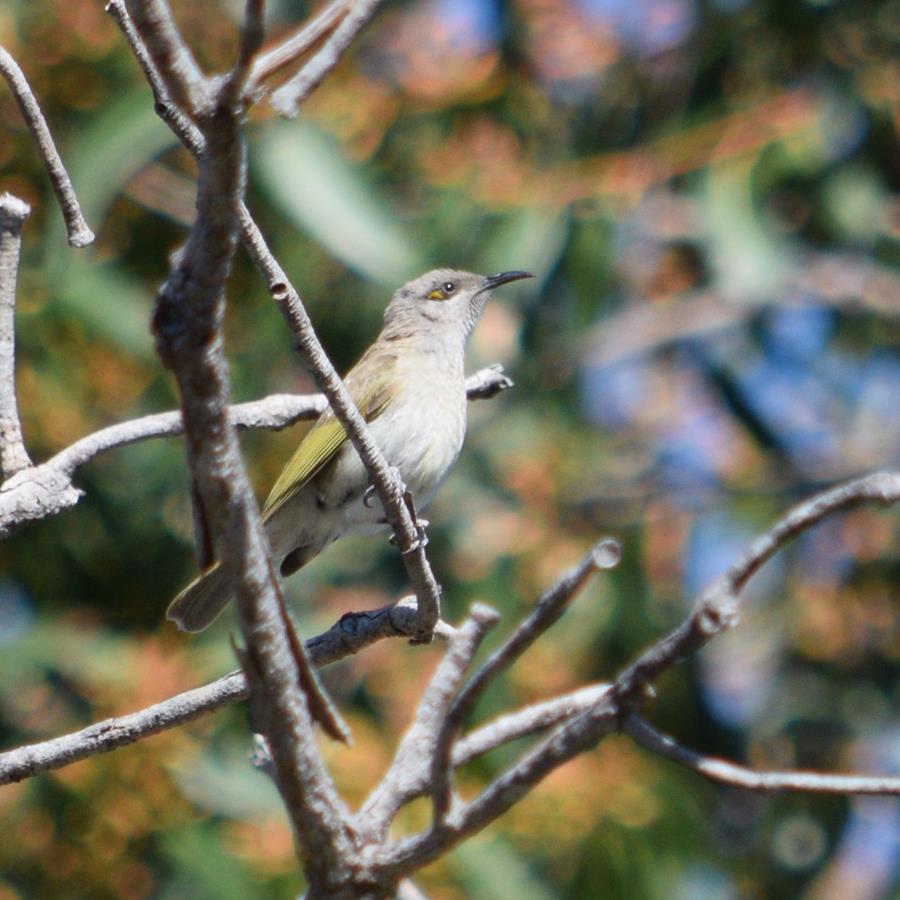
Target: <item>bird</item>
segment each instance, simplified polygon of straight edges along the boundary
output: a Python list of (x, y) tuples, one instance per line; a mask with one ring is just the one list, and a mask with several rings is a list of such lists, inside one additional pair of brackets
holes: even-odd
[[(493, 290), (512, 281), (533, 277), (531, 273), (515, 270), (487, 276), (439, 267), (399, 287), (386, 308), (381, 333), (344, 378), (348, 392), (368, 425), (373, 438), (410, 493), (414, 510), (424, 509), (459, 457), (466, 430), (467, 408), (464, 368), (465, 347)], [(376, 533), (388, 524), (377, 502), (371, 502), (369, 476), (358, 454), (330, 408), (325, 409), (298, 446), (269, 493), (262, 510), (262, 519), (273, 557), (283, 578), (294, 574), (338, 538), (351, 533)], [(210, 625), (230, 601), (225, 569), (215, 562), (178, 594), (168, 607), (167, 615), (182, 631), (198, 632)]]

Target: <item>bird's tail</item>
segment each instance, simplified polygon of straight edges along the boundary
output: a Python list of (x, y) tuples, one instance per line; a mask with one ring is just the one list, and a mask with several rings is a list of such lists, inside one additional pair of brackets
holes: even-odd
[(226, 575), (219, 564), (215, 563), (181, 591), (170, 604), (167, 610), (167, 619), (174, 621), (180, 630), (187, 632), (199, 632), (209, 626), (225, 607), (231, 598), (226, 587)]

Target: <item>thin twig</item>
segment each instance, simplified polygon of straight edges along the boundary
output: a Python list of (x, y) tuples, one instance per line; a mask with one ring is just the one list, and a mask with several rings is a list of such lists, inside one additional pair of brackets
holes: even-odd
[[(182, 435), (184, 429), (181, 411), (169, 411), (149, 415), (133, 420), (108, 426), (80, 439), (51, 458), (46, 464), (69, 475), (101, 453), (149, 439)], [(239, 429), (264, 429), (279, 430), (303, 420), (309, 420), (318, 416), (327, 405), (321, 394), (305, 395), (273, 394), (259, 400), (233, 405), (229, 410), (230, 424)]]
[[(247, 694), (246, 680), (241, 672), (234, 672), (204, 686), (181, 693), (137, 712), (104, 720), (73, 733), (0, 753), (0, 785), (22, 780), (42, 772), (63, 767), (83, 758), (116, 749), (165, 730), (180, 726), (198, 717), (245, 698)], [(401, 637), (408, 638), (415, 633), (415, 598), (409, 597), (383, 608), (344, 615), (329, 630), (306, 641), (310, 658), (318, 668), (359, 652), (380, 640)], [(448, 635), (444, 628), (436, 631), (442, 638)]]
[(25, 447), (17, 406), (15, 380), (15, 306), (22, 231), (25, 222), (30, 214), (30, 208), (25, 202), (7, 192), (0, 197), (0, 481), (32, 466)]
[(465, 622), (449, 636), (447, 650), (424, 691), (410, 725), (399, 744), (389, 768), (361, 809), (357, 820), (364, 824), (366, 838), (371, 841), (384, 841), (396, 811), (407, 801), (411, 791), (415, 797), (417, 787), (428, 783), (431, 759), (441, 722), (485, 635), (500, 619), (495, 610), (482, 604), (475, 604)]
[(104, 9), (112, 17), (122, 32), (138, 63), (153, 94), (156, 113), (191, 152), (195, 158), (199, 157), (205, 147), (205, 140), (200, 131), (189, 117), (185, 115), (171, 97), (165, 82), (139, 33), (126, 7), (125, 0), (109, 0)]
[[(546, 730), (596, 707), (608, 695), (610, 686), (606, 683), (584, 687), (572, 692), (501, 715), (457, 740), (452, 749), (451, 760), (453, 767), (457, 768), (482, 755), (512, 742)], [(361, 809), (359, 818), (365, 822), (366, 834), (384, 837), (386, 827), (401, 807), (428, 792), (431, 776), (430, 767), (425, 760), (410, 758), (409, 765), (393, 776), (394, 764)], [(422, 750), (434, 743), (432, 739), (427, 743), (417, 742)], [(401, 756), (399, 748), (394, 760), (399, 762)]]
[(305, 53), (319, 40), (332, 30), (347, 9), (347, 0), (333, 0), (321, 12), (302, 26), (290, 36), (258, 56), (254, 62), (245, 90), (245, 95), (253, 102), (258, 101), (265, 92), (263, 82), (276, 72), (294, 62)]
[(513, 712), (502, 715), (461, 737), (453, 746), (451, 757), (452, 765), (457, 768), (482, 755), (513, 741), (538, 733), (596, 707), (609, 694), (610, 684), (604, 683), (583, 687), (567, 694), (527, 706)]
[(0, 46), (0, 72), (8, 82), (24, 119), (36, 143), (64, 219), (68, 243), (76, 248), (86, 246), (94, 240), (94, 235), (84, 219), (68, 174), (59, 155), (41, 110), (20, 67), (9, 53)]
[(451, 746), (463, 724), (490, 683), (516, 660), (563, 614), (569, 601), (580, 592), (595, 572), (613, 567), (618, 563), (621, 553), (618, 543), (611, 539), (603, 539), (579, 563), (559, 578), (539, 599), (534, 609), (505, 641), (491, 655), (455, 698), (442, 723), (440, 732), (434, 746), (431, 768), (433, 814), (435, 822), (439, 822), (449, 812), (451, 799)]
[(167, 3), (162, 0), (127, 0), (127, 11), (151, 58), (168, 95), (176, 105), (192, 119), (207, 111), (210, 97), (210, 86), (184, 41), (173, 19)]
[[(108, 426), (80, 439), (48, 460), (46, 464), (69, 475), (101, 453), (148, 439), (178, 436), (184, 432), (181, 411), (167, 411)], [(315, 419), (327, 408), (327, 401), (323, 394), (296, 395), (292, 394), (272, 394), (258, 400), (232, 405), (229, 410), (229, 417), (233, 426), (242, 430), (266, 429), (281, 430), (299, 421)], [(492, 366), (480, 370), (466, 379), (467, 392), (470, 400), (491, 398), (511, 385), (511, 381), (502, 371), (502, 367)]]
[(282, 85), (271, 96), (272, 107), (281, 115), (289, 117), (296, 116), (302, 103), (336, 65), (352, 41), (372, 17), (380, 0), (352, 0), (343, 20), (326, 42), (300, 70), (297, 74)]
[(682, 745), (673, 738), (657, 730), (640, 717), (631, 714), (624, 721), (623, 728), (639, 745), (692, 770), (713, 781), (737, 788), (758, 792), (797, 791), (807, 793), (849, 795), (878, 795), (883, 796), (900, 795), (900, 777), (851, 775), (805, 771), (757, 771), (722, 759), (701, 754)]
[(750, 545), (748, 552), (701, 594), (687, 620), (643, 653), (616, 677), (614, 687), (617, 699), (624, 707), (632, 700), (640, 698), (645, 688), (674, 663), (695, 652), (717, 634), (734, 624), (737, 619), (738, 595), (754, 573), (781, 548), (800, 533), (812, 527), (828, 516), (864, 502), (872, 502), (889, 505), (900, 501), (900, 472), (880, 472), (839, 485), (797, 505)]
[(245, 12), (242, 25), (237, 58), (221, 94), (220, 102), (232, 107), (244, 93), (251, 70), (264, 38), (264, 16), (265, 0), (245, 0)]
[(61, 768), (88, 757), (111, 751), (171, 728), (177, 727), (223, 706), (245, 698), (247, 694), (246, 683), (242, 673), (234, 672), (209, 684), (179, 694), (134, 713), (110, 718), (75, 732), (38, 743), (19, 747), (0, 754), (0, 785), (20, 781), (43, 772)]

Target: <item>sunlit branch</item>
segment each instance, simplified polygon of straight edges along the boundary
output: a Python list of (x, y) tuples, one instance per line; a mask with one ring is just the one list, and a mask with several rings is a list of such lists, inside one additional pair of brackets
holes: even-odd
[[(342, 871), (350, 857), (351, 828), (346, 807), (336, 790), (318, 748), (312, 723), (317, 722), (334, 738), (348, 735), (339, 715), (320, 686), (309, 656), (289, 619), (236, 438), (228, 420), (229, 380), (223, 349), (222, 325), (225, 288), (237, 243), (246, 165), (239, 96), (253, 57), (243, 55), (231, 73), (208, 83), (191, 84), (192, 74), (176, 63), (186, 55), (166, 4), (158, 0), (133, 0), (128, 7), (174, 103), (193, 112), (206, 146), (198, 160), (197, 217), (158, 294), (152, 320), (159, 355), (177, 381), (185, 426), (185, 441), (200, 548), (212, 547), (222, 567), (235, 602), (244, 647), (235, 649), (248, 682), (250, 713), (256, 729), (266, 735), (275, 765), (278, 787), (292, 824), (311, 885), (327, 885), (334, 871)], [(257, 0), (249, 0), (246, 46), (258, 45), (261, 35), (255, 24), (263, 10)], [(200, 87), (209, 91), (208, 102), (197, 101)]]
[(758, 792), (777, 792), (786, 791), (846, 795), (877, 795), (884, 796), (900, 794), (900, 777), (851, 775), (802, 771), (758, 771), (718, 758), (699, 753), (684, 746), (671, 737), (657, 730), (644, 720), (633, 714), (626, 718), (623, 728), (638, 744), (713, 781), (737, 788)]
[(570, 600), (582, 590), (596, 571), (611, 568), (618, 563), (621, 553), (619, 546), (613, 539), (604, 539), (596, 544), (580, 563), (560, 577), (539, 599), (533, 610), (491, 655), (455, 698), (441, 724), (432, 759), (431, 781), (434, 819), (437, 823), (446, 815), (450, 807), (451, 776), (451, 746), (463, 724), (490, 683), (526, 651), (564, 612)]
[(303, 55), (318, 41), (333, 29), (348, 8), (348, 0), (333, 0), (321, 12), (302, 26), (290, 36), (259, 55), (254, 62), (247, 85), (246, 92), (255, 103), (264, 92), (263, 82), (273, 74), (298, 60)]
[(350, 0), (348, 10), (340, 24), (324, 44), (301, 69), (298, 73), (277, 89), (271, 96), (271, 103), (274, 109), (282, 115), (291, 117), (296, 116), (302, 103), (337, 64), (353, 40), (374, 14), (380, 0)]
[[(609, 692), (609, 684), (588, 686), (569, 693), (504, 714), (460, 737), (452, 746), (451, 763), (455, 769), (482, 755), (512, 742), (537, 734), (598, 706)], [(427, 758), (416, 765), (412, 757), (408, 766), (400, 768), (402, 744), (386, 777), (376, 788), (361, 810), (360, 817), (365, 823), (368, 833), (383, 836), (397, 810), (414, 799), (428, 793), (431, 776)], [(418, 749), (423, 750), (433, 746), (433, 739), (412, 741), (409, 736), (413, 733), (414, 723), (402, 741), (410, 743), (410, 750)]]
[(900, 501), (900, 472), (882, 472), (844, 483), (800, 503), (753, 542), (745, 555), (730, 567), (726, 573), (706, 589), (697, 600), (689, 617), (677, 628), (646, 650), (616, 677), (613, 688), (618, 702), (625, 704), (641, 696), (645, 688), (674, 663), (695, 652), (717, 634), (736, 623), (739, 594), (752, 575), (781, 548), (800, 533), (812, 527), (828, 516), (866, 501), (889, 505)]
[(485, 635), (499, 620), (499, 615), (492, 609), (482, 604), (475, 604), (465, 622), (449, 636), (447, 650), (422, 694), (411, 723), (399, 744), (387, 772), (366, 801), (358, 817), (369, 840), (382, 841), (386, 838), (393, 817), (409, 796), (428, 783), (435, 744), (444, 717)]
[(245, 0), (245, 12), (240, 34), (238, 53), (234, 66), (228, 76), (226, 85), (219, 102), (231, 107), (238, 103), (247, 86), (248, 79), (264, 38), (264, 16), (265, 0)]
[(30, 214), (30, 206), (11, 194), (5, 194), (0, 197), (0, 481), (30, 467), (31, 463), (24, 444), (16, 397), (15, 374), (15, 306), (22, 231), (24, 223)]
[(77, 247), (86, 246), (94, 240), (94, 235), (84, 219), (68, 174), (59, 155), (42, 112), (21, 69), (11, 55), (4, 49), (0, 47), (0, 72), (8, 82), (24, 119), (34, 139), (48, 175), (64, 219), (69, 245)]
[(210, 99), (209, 84), (181, 35), (165, 0), (127, 0), (126, 4), (128, 13), (171, 100), (185, 114), (192, 119), (205, 110)]
[[(198, 717), (245, 698), (247, 694), (246, 680), (241, 672), (235, 672), (201, 687), (181, 693), (137, 712), (104, 720), (67, 735), (0, 753), (0, 784), (15, 782), (46, 771), (63, 767), (86, 757), (110, 751), (166, 730), (180, 726)], [(410, 597), (391, 605), (368, 611), (346, 614), (328, 630), (306, 642), (307, 650), (314, 665), (321, 667), (360, 652), (372, 644), (384, 639), (412, 636), (415, 632), (416, 616), (414, 598)], [(443, 625), (435, 630), (438, 636), (445, 638), (451, 633)]]

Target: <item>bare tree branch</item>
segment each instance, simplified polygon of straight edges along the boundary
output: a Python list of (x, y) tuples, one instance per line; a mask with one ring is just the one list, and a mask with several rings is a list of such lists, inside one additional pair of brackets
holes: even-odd
[(78, 731), (42, 742), (13, 749), (0, 754), (0, 785), (21, 781), (45, 771), (61, 768), (85, 758), (110, 751), (183, 724), (247, 696), (246, 682), (242, 673), (235, 672), (209, 684), (179, 694), (134, 713), (103, 720)]
[(683, 746), (670, 736), (659, 731), (633, 713), (625, 719), (623, 729), (641, 746), (696, 772), (713, 781), (737, 788), (758, 792), (796, 791), (807, 793), (849, 795), (900, 795), (900, 777), (847, 775), (837, 773), (758, 771), (718, 758), (704, 755)]
[(244, 93), (251, 70), (264, 38), (264, 0), (245, 0), (245, 11), (241, 31), (237, 58), (227, 80), (227, 90), (220, 98), (219, 102), (226, 104), (230, 107), (242, 102), (241, 97)]
[(539, 599), (534, 609), (505, 641), (491, 655), (455, 698), (441, 724), (431, 763), (431, 780), (434, 822), (440, 822), (449, 812), (451, 799), (451, 746), (463, 724), (490, 683), (516, 660), (563, 614), (569, 601), (581, 591), (595, 571), (613, 567), (618, 563), (621, 553), (618, 543), (611, 539), (603, 539), (580, 562), (557, 580)]
[(76, 247), (86, 246), (94, 240), (94, 235), (84, 219), (68, 174), (59, 155), (44, 117), (21, 69), (11, 55), (0, 46), (0, 72), (8, 82), (24, 119), (36, 143), (64, 219), (69, 245)]
[[(124, 0), (109, 0), (104, 9), (112, 17), (121, 30), (145, 77), (153, 95), (156, 113), (197, 159), (205, 147), (205, 139), (194, 123), (172, 98), (165, 81), (137, 29)], [(197, 77), (202, 78), (198, 70)]]
[[(48, 460), (47, 464), (69, 475), (100, 453), (151, 438), (178, 436), (183, 433), (183, 423), (180, 411), (168, 411), (109, 426), (80, 439)], [(281, 430), (299, 421), (315, 419), (328, 405), (323, 394), (298, 395), (290, 394), (272, 394), (260, 399), (230, 406), (229, 417), (233, 427), (246, 430), (257, 429)], [(489, 398), (510, 386), (512, 382), (502, 371), (502, 367), (492, 366), (479, 370), (466, 380), (469, 400)]]
[(575, 756), (595, 746), (601, 738), (617, 730), (617, 708), (605, 694), (594, 706), (559, 727), (550, 735), (524, 754), (517, 763), (497, 778), (471, 802), (457, 805), (427, 831), (386, 847), (382, 859), (383, 868), (397, 878), (410, 874), (437, 858), (468, 836), (476, 833), (508, 810), (544, 778)]
[[(617, 545), (601, 541), (593, 555), (563, 577), (543, 597), (532, 614), (490, 658), (451, 704), (451, 700), (486, 628), (495, 621), (493, 611), (476, 607), (471, 618), (458, 630), (438, 629), (451, 641), (387, 773), (353, 821), (354, 840), (366, 848), (366, 882), (382, 886), (372, 896), (389, 896), (392, 886), (500, 816), (556, 768), (622, 727), (642, 744), (727, 784), (755, 790), (802, 790), (811, 792), (893, 794), (900, 792), (900, 779), (808, 773), (758, 773), (684, 749), (633, 716), (630, 704), (646, 694), (645, 685), (697, 646), (686, 646), (680, 637), (686, 628), (682, 625), (623, 670), (612, 684), (591, 686), (502, 716), (451, 743), (447, 766), (457, 767), (486, 751), (549, 728), (555, 729), (469, 802), (455, 803), (422, 834), (390, 844), (387, 829), (398, 808), (418, 796), (435, 792), (431, 777), (437, 723), (450, 721), (457, 731), (454, 709), (465, 709), (472, 697), (554, 620), (589, 573), (588, 565), (606, 567), (616, 562)], [(237, 674), (127, 717), (98, 724), (78, 734), (0, 755), (0, 783), (133, 741), (245, 695)], [(688, 623), (699, 617), (707, 640), (733, 620), (735, 597), (710, 619), (709, 598), (739, 591), (759, 567), (792, 538), (832, 514), (860, 502), (894, 503), (900, 501), (900, 473), (888, 472), (853, 481), (811, 498), (786, 514), (751, 545), (746, 555), (699, 597)], [(412, 597), (395, 606), (342, 618), (331, 630), (307, 643), (316, 665), (357, 650), (377, 637), (413, 633), (416, 621)], [(343, 847), (335, 872), (357, 851)], [(335, 888), (332, 896), (356, 896), (351, 892), (343, 894)], [(343, 888), (353, 882), (335, 877)], [(84, 747), (73, 757), (73, 744)]]
[[(25, 469), (0, 485), (0, 539), (27, 522), (55, 515), (75, 505), (82, 495), (71, 483), (76, 470), (101, 453), (147, 439), (176, 436), (184, 433), (180, 410), (154, 414), (106, 427), (82, 438), (58, 453), (44, 464)], [(282, 429), (300, 420), (315, 418), (327, 407), (327, 401), (322, 394), (308, 395), (273, 394), (261, 399), (232, 406), (229, 411), (230, 422), (239, 429)], [(489, 398), (511, 386), (512, 382), (502, 371), (502, 367), (492, 366), (478, 371), (466, 380), (469, 400)]]
[(625, 706), (631, 701), (640, 697), (645, 688), (674, 663), (695, 652), (717, 634), (737, 623), (738, 595), (752, 575), (783, 546), (803, 531), (807, 530), (831, 514), (865, 502), (889, 505), (900, 501), (900, 472), (881, 472), (845, 483), (815, 496), (799, 504), (767, 531), (753, 542), (745, 556), (732, 565), (726, 573), (701, 594), (687, 620), (643, 653), (616, 677), (613, 688), (617, 702)]
[(184, 42), (171, 14), (167, 3), (162, 0), (126, 0), (127, 11), (137, 31), (172, 102), (193, 119), (206, 108), (210, 100), (210, 89), (208, 81), (201, 71), (190, 50)]
[[(231, 703), (246, 699), (248, 692), (243, 672), (234, 672), (204, 686), (181, 693), (134, 713), (107, 719), (67, 735), (0, 753), (0, 785), (22, 780), (42, 772), (63, 767), (86, 757), (110, 751), (183, 724)], [(322, 667), (354, 654), (383, 639), (411, 637), (416, 631), (415, 597), (406, 597), (394, 604), (373, 610), (346, 614), (327, 631), (308, 640), (306, 646), (313, 664)], [(446, 639), (451, 632), (442, 626), (435, 630), (437, 635)]]
[(394, 816), (410, 795), (416, 796), (416, 787), (428, 784), (430, 767), (441, 722), (487, 631), (498, 623), (499, 617), (496, 611), (482, 604), (475, 604), (465, 622), (449, 637), (447, 651), (432, 677), (421, 698), (411, 724), (400, 742), (388, 770), (361, 809), (357, 819), (364, 824), (366, 838), (374, 843), (384, 841)]
[(294, 62), (305, 53), (319, 40), (332, 30), (347, 10), (349, 0), (334, 0), (290, 36), (258, 56), (254, 62), (245, 92), (252, 102), (256, 102), (265, 92), (263, 82), (276, 72)]
[(343, 20), (319, 51), (301, 68), (299, 72), (275, 91), (271, 97), (272, 107), (281, 115), (291, 117), (296, 116), (302, 103), (336, 65), (352, 41), (372, 17), (380, 0), (350, 0), (348, 10)]
[[(181, 411), (171, 411), (150, 415), (109, 426), (78, 440), (43, 464), (22, 470), (0, 485), (0, 538), (27, 522), (52, 516), (74, 506), (82, 495), (73, 485), (73, 478), (77, 470), (101, 453), (148, 439), (175, 436), (184, 433)], [(254, 429), (258, 428), (281, 429), (301, 419), (315, 418), (325, 407), (326, 402), (321, 395), (297, 395), (275, 394), (259, 400), (233, 406), (229, 411), (230, 422), (237, 428)]]
[[(610, 685), (606, 683), (584, 687), (572, 692), (507, 713), (461, 737), (453, 746), (451, 760), (453, 767), (459, 767), (481, 755), (511, 742), (545, 730), (597, 706), (609, 694)], [(424, 786), (411, 799), (426, 790)]]
[(0, 481), (30, 467), (31, 462), (25, 448), (17, 406), (15, 380), (15, 306), (22, 231), (25, 222), (30, 214), (30, 207), (17, 197), (7, 193), (0, 196)]
[[(87, 757), (111, 751), (184, 724), (247, 697), (246, 679), (240, 671), (222, 677), (206, 685), (180, 693), (136, 712), (103, 720), (73, 733), (0, 753), (0, 785), (17, 782), (44, 772), (64, 767)], [(590, 708), (608, 692), (608, 685), (595, 685), (506, 714), (464, 736), (453, 746), (452, 763), (457, 767), (508, 742), (545, 730)], [(306, 645), (312, 661), (319, 668), (358, 653), (382, 639), (411, 637), (415, 632), (415, 598), (411, 596), (390, 605), (373, 610), (346, 614), (327, 631), (308, 640)], [(379, 824), (369, 816), (380, 811), (382, 803), (390, 801), (392, 810), (386, 818), (387, 822), (399, 808), (427, 791), (429, 771), (427, 766), (420, 765), (415, 772), (394, 780), (391, 790), (381, 784), (360, 815), (370, 832), (377, 833)], [(442, 625), (436, 629), (436, 635), (446, 640), (456, 632)], [(384, 813), (379, 813), (379, 821), (385, 819)]]
[[(458, 739), (452, 748), (451, 764), (457, 768), (482, 755), (514, 741), (539, 733), (596, 707), (609, 694), (610, 684), (588, 686), (569, 693), (504, 714)], [(410, 765), (392, 775), (402, 756), (399, 748), (388, 774), (371, 794), (360, 811), (359, 817), (365, 824), (367, 834), (384, 837), (386, 827), (401, 807), (428, 792), (431, 776), (428, 757), (417, 762), (410, 757)], [(416, 741), (417, 748), (426, 749), (433, 741)], [(415, 726), (415, 722), (405, 737), (405, 742)]]
[[(782, 546), (829, 515), (866, 501), (887, 505), (900, 501), (900, 473), (884, 472), (853, 481), (816, 496), (793, 508), (752, 544), (746, 555), (700, 595), (688, 620), (628, 665), (587, 710), (561, 723), (547, 738), (535, 745), (468, 804), (457, 804), (434, 822), (429, 830), (385, 848), (382, 865), (398, 879), (415, 871), (500, 816), (555, 769), (620, 727), (634, 702), (648, 696), (650, 683), (735, 621), (737, 594), (752, 575)], [(431, 786), (432, 797), (443, 788), (435, 779)]]
[[(222, 344), (224, 289), (236, 246), (246, 165), (238, 99), (250, 59), (210, 87), (209, 103), (199, 103), (190, 71), (185, 72), (181, 40), (162, 0), (134, 0), (128, 7), (175, 104), (191, 103), (206, 146), (198, 159), (197, 216), (187, 240), (158, 295), (152, 322), (160, 355), (177, 379), (182, 404), (188, 460), (195, 490), (197, 520), (205, 524), (234, 596), (245, 648), (238, 653), (249, 685), (251, 717), (266, 737), (273, 756), (279, 787), (303, 855), (311, 886), (324, 887), (343, 875), (351, 855), (351, 828), (347, 812), (318, 751), (312, 724), (315, 718), (334, 737), (347, 732), (319, 685), (314, 669), (288, 617), (271, 562), (259, 514), (227, 415), (229, 384)], [(251, 0), (248, 17), (255, 19), (260, 8)]]

